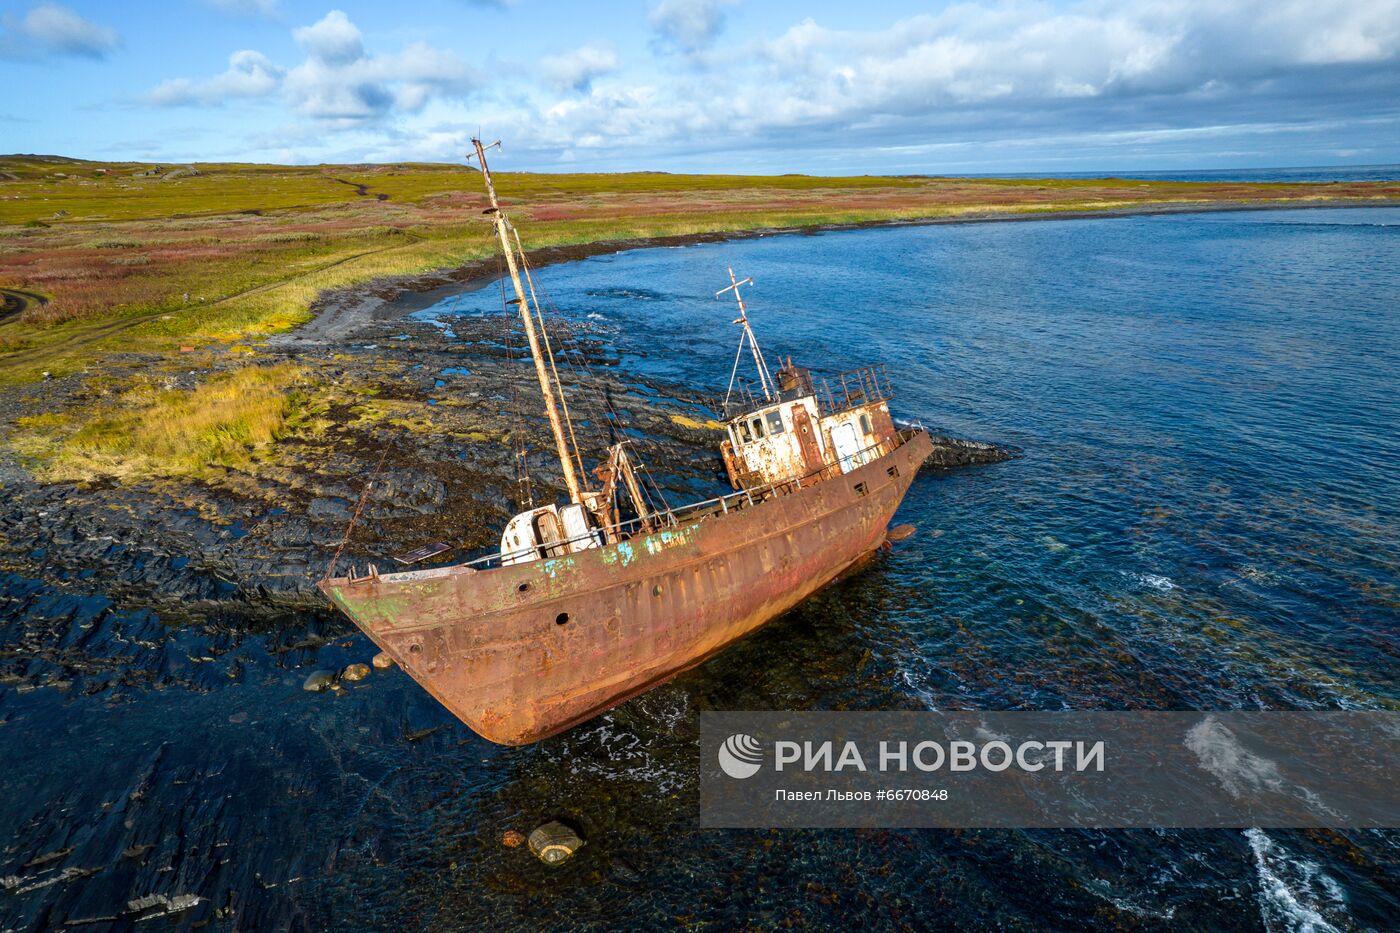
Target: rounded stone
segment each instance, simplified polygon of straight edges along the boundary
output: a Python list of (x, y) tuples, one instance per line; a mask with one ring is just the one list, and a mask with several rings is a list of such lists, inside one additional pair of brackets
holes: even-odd
[(570, 859), (585, 842), (573, 828), (558, 821), (551, 821), (535, 829), (528, 838), (530, 850), (535, 856), (548, 865), (559, 865)]
[(303, 684), (303, 690), (310, 692), (322, 692), (335, 686), (336, 678), (335, 672), (322, 670), (314, 672), (307, 677)]
[(506, 830), (502, 837), (502, 844), (507, 847), (512, 848), (516, 848), (524, 844), (526, 840), (523, 834), (515, 830)]
[(347, 666), (341, 674), (341, 680), (349, 682), (356, 682), (362, 680), (370, 674), (370, 667), (362, 663), (355, 663)]
[(396, 664), (394, 660), (387, 652), (380, 652), (373, 657), (371, 664), (375, 669), (384, 670), (391, 668)]
[(909, 524), (899, 524), (890, 528), (887, 534), (887, 539), (892, 542), (902, 541), (912, 536), (916, 530), (914, 526)]

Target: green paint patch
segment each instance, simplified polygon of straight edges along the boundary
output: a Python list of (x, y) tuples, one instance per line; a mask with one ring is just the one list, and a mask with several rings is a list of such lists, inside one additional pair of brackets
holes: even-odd
[(572, 569), (575, 565), (575, 560), (571, 557), (550, 559), (541, 562), (541, 569), (543, 574), (555, 580), (560, 572)]
[(643, 543), (648, 553), (652, 555), (656, 555), (671, 549), (684, 546), (690, 543), (698, 529), (699, 525), (691, 525), (683, 529), (663, 531), (645, 538)]

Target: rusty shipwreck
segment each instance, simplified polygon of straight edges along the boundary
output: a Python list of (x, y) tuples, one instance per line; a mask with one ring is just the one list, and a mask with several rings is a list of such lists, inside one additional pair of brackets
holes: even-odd
[(587, 480), (518, 235), (501, 211), (481, 143), (473, 140), (494, 223), (524, 329), (570, 501), (530, 508), (508, 521), (497, 553), (471, 562), (425, 570), (329, 576), (318, 585), (328, 597), (428, 692), (481, 736), (504, 745), (532, 743), (578, 724), (704, 661), (872, 558), (885, 542), (892, 517), (932, 446), (923, 428), (897, 430), (888, 411), (891, 389), (882, 368), (868, 367), (821, 380), (789, 361), (773, 374), (759, 349), (739, 289), (751, 282), (730, 277), (729, 291), (738, 302), (741, 333), (735, 374), (747, 350), (757, 371), (757, 386), (735, 392), (734, 372), (724, 405), (725, 435), (720, 447), (734, 493), (682, 507), (654, 509), (639, 488), (637, 466), (626, 442), (612, 445), (595, 471), (597, 489)]

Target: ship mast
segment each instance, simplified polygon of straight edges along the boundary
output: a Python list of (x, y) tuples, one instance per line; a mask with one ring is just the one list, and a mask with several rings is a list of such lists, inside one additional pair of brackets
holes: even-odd
[[(732, 393), (738, 365), (746, 341), (751, 347), (765, 401), (773, 401), (773, 395), (770, 389), (771, 376), (747, 317), (746, 307), (739, 290), (740, 285), (753, 285), (752, 277), (747, 277), (743, 280), (736, 280), (732, 267), (727, 268), (731, 281), (731, 285), (715, 293), (716, 299), (732, 289), (739, 308), (739, 317), (731, 323), (742, 326), (742, 333), (734, 369), (731, 375), (730, 393)], [(729, 399), (726, 394), (726, 406)]]
[(510, 225), (500, 209), (481, 141), (473, 137), (472, 141), (491, 204), (490, 214), (501, 244), (507, 267), (517, 298), (525, 331), (544, 400), (565, 482), (572, 502), (585, 503), (558, 408), (552, 383), (547, 370), (532, 316), (531, 307), (524, 290), (508, 231)]

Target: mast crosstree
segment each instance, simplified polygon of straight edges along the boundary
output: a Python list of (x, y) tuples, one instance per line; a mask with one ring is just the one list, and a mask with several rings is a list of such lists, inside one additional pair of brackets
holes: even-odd
[(765, 401), (773, 401), (773, 395), (771, 387), (772, 378), (747, 317), (747, 310), (740, 291), (740, 285), (753, 285), (752, 276), (738, 281), (731, 266), (727, 268), (732, 284), (714, 293), (717, 300), (726, 292), (733, 291), (739, 308), (739, 316), (731, 323), (742, 326), (742, 333), (726, 399), (726, 407), (729, 397), (732, 393), (739, 363), (746, 342), (751, 348)]

